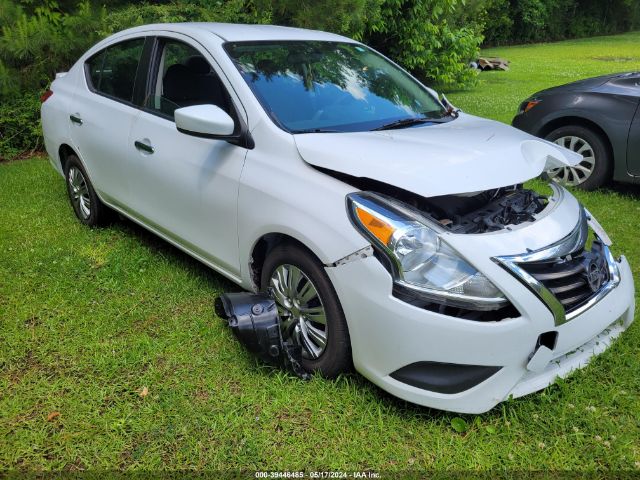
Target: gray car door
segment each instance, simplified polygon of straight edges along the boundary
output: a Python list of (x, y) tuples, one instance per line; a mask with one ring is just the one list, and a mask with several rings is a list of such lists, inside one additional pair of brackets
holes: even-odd
[(640, 106), (637, 109), (629, 130), (629, 134), (627, 144), (627, 170), (630, 175), (636, 176), (640, 176)]

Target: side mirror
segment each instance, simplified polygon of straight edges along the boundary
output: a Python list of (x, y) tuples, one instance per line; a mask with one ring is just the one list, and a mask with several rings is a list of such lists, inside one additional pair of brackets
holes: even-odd
[(233, 134), (235, 129), (235, 122), (227, 113), (217, 106), (208, 104), (183, 107), (175, 110), (174, 115), (176, 127), (181, 132), (190, 135), (228, 140)]

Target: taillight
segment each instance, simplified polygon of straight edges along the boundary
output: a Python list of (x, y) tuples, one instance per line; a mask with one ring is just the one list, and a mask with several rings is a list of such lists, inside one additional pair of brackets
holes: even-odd
[(53, 95), (53, 91), (49, 89), (48, 89), (41, 95), (40, 99), (41, 103), (43, 103)]

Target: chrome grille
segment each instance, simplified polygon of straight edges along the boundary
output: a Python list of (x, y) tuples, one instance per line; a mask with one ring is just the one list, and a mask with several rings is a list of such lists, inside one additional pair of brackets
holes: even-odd
[(581, 209), (581, 216), (574, 230), (560, 241), (542, 249), (518, 255), (496, 257), (492, 259), (519, 280), (547, 306), (553, 315), (556, 326), (560, 325), (579, 315), (596, 303), (618, 285), (620, 279), (616, 262), (607, 246), (594, 232), (594, 239), (590, 250), (585, 250), (589, 231), (587, 215)]
[(601, 242), (594, 240), (591, 251), (582, 251), (576, 254), (558, 258), (553, 258), (543, 261), (518, 263), (520, 267), (545, 286), (557, 299), (565, 309), (565, 313), (569, 313), (587, 301), (609, 282), (610, 277), (606, 260)]

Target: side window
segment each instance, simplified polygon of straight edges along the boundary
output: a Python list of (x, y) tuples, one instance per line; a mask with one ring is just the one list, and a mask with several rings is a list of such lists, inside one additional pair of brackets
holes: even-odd
[(91, 86), (94, 90), (98, 90), (105, 56), (106, 50), (104, 50), (98, 54), (94, 56), (86, 62), (88, 79)]
[(205, 58), (194, 48), (184, 43), (174, 40), (164, 39), (160, 51), (156, 78), (151, 81), (151, 91), (145, 103), (146, 108), (173, 119), (175, 109), (187, 106), (206, 104), (213, 104), (230, 113), (230, 107), (227, 93), (221, 81)]
[(110, 46), (87, 61), (87, 75), (93, 89), (99, 92), (131, 103), (138, 66), (143, 50), (145, 38), (138, 38)]

